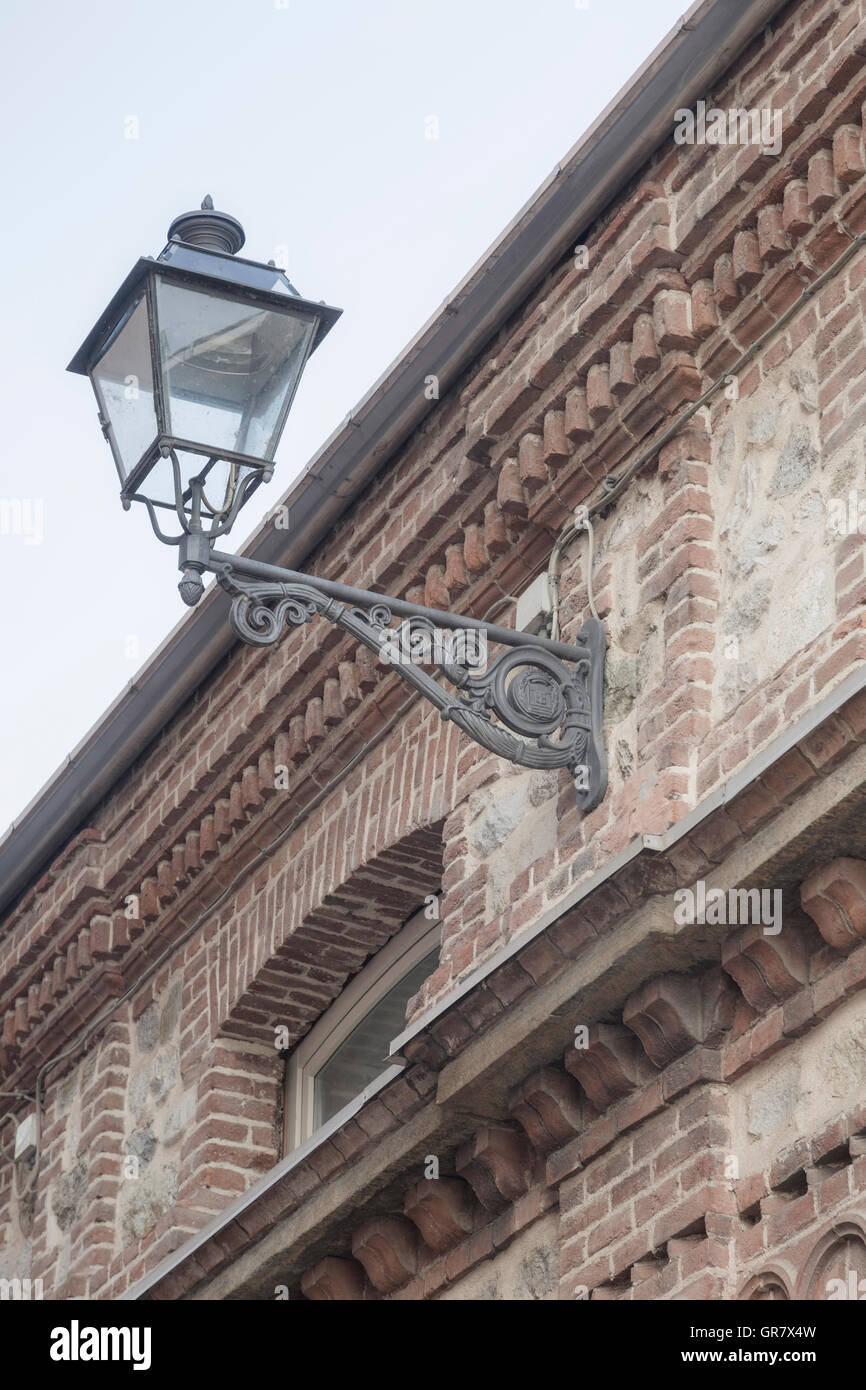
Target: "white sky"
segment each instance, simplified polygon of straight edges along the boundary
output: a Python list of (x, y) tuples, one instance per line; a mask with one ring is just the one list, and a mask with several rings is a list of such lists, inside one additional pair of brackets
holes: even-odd
[[(209, 193), (247, 229), (245, 256), (266, 261), (288, 247), (288, 274), (302, 295), (340, 306), (346, 312), (306, 370), (281, 444), (275, 479), (252, 500), (224, 548), (237, 548), (329, 434), (438, 306), (685, 10), (688, 0), (400, 0), (41, 0), (1, 0), (0, 41), (6, 59), (0, 99), (3, 180), (0, 501), (23, 501), (22, 534), (0, 534), (3, 672), (0, 699), (0, 829), (16, 817), (184, 613), (177, 591), (176, 553), (155, 540), (143, 508), (121, 511), (115, 469), (98, 427), (91, 387), (64, 367), (138, 256), (159, 254), (169, 222)], [(438, 120), (438, 139), (426, 138), (431, 116)]]

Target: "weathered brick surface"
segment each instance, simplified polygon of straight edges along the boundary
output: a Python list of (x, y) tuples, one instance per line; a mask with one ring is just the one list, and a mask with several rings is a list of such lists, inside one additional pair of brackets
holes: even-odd
[[(864, 663), (866, 582), (862, 549), (866, 270), (858, 251), (646, 465), (610, 512), (596, 517), (593, 600), (610, 627), (606, 735), (612, 778), (603, 805), (581, 820), (567, 777), (516, 773), (467, 741), (365, 650), (316, 623), (264, 652), (238, 647), (202, 686), (4, 918), (0, 951), (0, 1071), (5, 1089), (31, 1089), (38, 1069), (130, 990), (83, 1054), (49, 1074), (45, 1092), (44, 1150), (32, 1213), (13, 1195), (10, 1166), (0, 1164), (0, 1206), (9, 1250), (28, 1248), (31, 1269), (63, 1296), (115, 1296), (273, 1166), (280, 1153), (281, 1064), (272, 1042), (281, 1025), (294, 1045), (357, 971), (425, 900), (438, 894), (443, 936), (440, 965), (410, 1005), (416, 1018), (641, 835), (662, 835)], [(783, 147), (665, 145), (586, 233), (587, 269), (565, 257), (308, 558), (312, 572), (509, 623), (510, 601), (547, 562), (553, 536), (747, 350), (866, 227), (866, 16), (854, 1), (792, 0), (707, 96), (714, 105), (781, 110)], [(534, 1067), (509, 1093), (516, 1129), (488, 1123), (464, 1137), (459, 1160), (489, 1222), (457, 1198), (405, 1189), (381, 1223), (306, 1271), (306, 1297), (436, 1296), (545, 1215), (561, 1184), (563, 1297), (586, 1285), (601, 1297), (731, 1297), (747, 1286), (806, 1290), (821, 1229), (861, 1199), (865, 1119), (841, 1104), (836, 1145), (729, 1179), (731, 1092), (854, 1005), (865, 980), (862, 865), (849, 846), (835, 860), (802, 866), (802, 914), (776, 938), (751, 929), (726, 933), (717, 950), (727, 984), (693, 996), (656, 969), (591, 1028), (588, 1048)], [(413, 1044), (414, 1066), (199, 1259), (202, 1279), (253, 1237), (433, 1099), (436, 1069), (616, 927), (637, 903), (714, 871), (862, 749), (866, 728), (862, 694), (781, 757), (665, 860), (663, 886), (641, 860), (562, 918)], [(564, 552), (561, 623), (568, 640), (591, 611), (585, 535)]]

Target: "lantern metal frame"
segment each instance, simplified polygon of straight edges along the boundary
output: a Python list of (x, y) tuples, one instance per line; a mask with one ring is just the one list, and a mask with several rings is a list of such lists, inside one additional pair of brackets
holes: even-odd
[[(174, 238), (157, 259), (139, 258), (69, 364), (68, 371), (89, 376), (98, 402), (100, 427), (109, 444), (121, 484), (121, 500), (126, 510), (134, 500), (145, 504), (158, 539), (176, 546), (183, 537), (168, 537), (157, 524), (156, 509), (176, 511), (184, 532), (198, 530), (197, 524), (188, 525), (184, 501), (197, 516), (203, 514), (204, 482), (197, 486), (198, 478), (182, 484), (177, 451), (203, 457), (202, 481), (219, 460), (249, 470), (237, 497), (228, 498), (218, 514), (231, 516), (228, 525), (220, 524), (212, 533), (215, 537), (228, 531), (240, 508), (263, 482), (271, 480), (273, 457), (307, 362), (343, 311), (302, 298), (279, 267), (237, 257), (211, 246), (189, 244)], [(271, 432), (271, 457), (265, 458), (222, 448), (218, 451), (172, 432), (163, 379), (156, 284), (158, 279), (223, 300), (275, 312), (290, 318), (307, 320), (312, 328), (302, 358), (293, 366), (295, 381), (283, 402)], [(95, 374), (96, 367), (143, 301), (145, 307), (156, 433), (135, 462), (125, 460)], [(175, 494), (174, 503), (149, 498), (139, 491), (161, 457), (171, 459)], [(174, 253), (210, 267), (211, 272), (165, 259)], [(284, 286), (282, 293), (253, 283), (255, 277), (269, 279)], [(215, 273), (217, 267), (230, 267), (238, 279)]]

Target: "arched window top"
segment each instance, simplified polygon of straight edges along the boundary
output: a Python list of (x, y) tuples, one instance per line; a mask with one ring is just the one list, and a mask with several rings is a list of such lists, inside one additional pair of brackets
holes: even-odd
[(389, 1044), (404, 1029), (407, 1003), (439, 963), (440, 923), (429, 919), (422, 909), (361, 969), (293, 1051), (288, 1063), (286, 1101), (286, 1152), (293, 1151), (333, 1118), (389, 1068)]

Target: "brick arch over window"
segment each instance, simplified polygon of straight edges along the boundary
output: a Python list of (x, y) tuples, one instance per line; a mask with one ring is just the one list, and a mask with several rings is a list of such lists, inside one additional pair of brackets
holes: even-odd
[(425, 902), (426, 898), (440, 889), (443, 866), (442, 820), (433, 825), (415, 829), (352, 873), (341, 886), (326, 895), (261, 966), (220, 1026), (222, 1036), (274, 1046), (276, 1025), (287, 1026), (289, 1047), (298, 1041), (369, 958), (376, 953)]
[(851, 1299), (859, 1301), (866, 1292), (866, 1217), (859, 1211), (845, 1214), (845, 1218), (835, 1221), (832, 1226), (818, 1241), (806, 1262), (797, 1292), (798, 1301), (846, 1300)]
[(791, 1271), (777, 1266), (768, 1266), (757, 1275), (749, 1279), (737, 1296), (738, 1301), (791, 1301), (794, 1278)]

